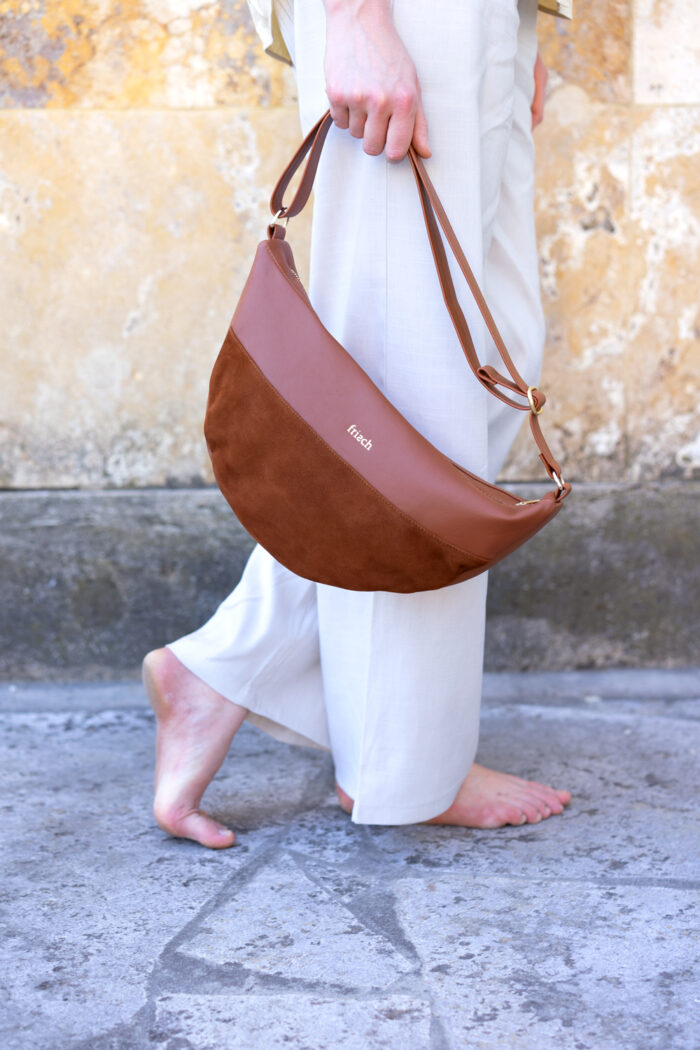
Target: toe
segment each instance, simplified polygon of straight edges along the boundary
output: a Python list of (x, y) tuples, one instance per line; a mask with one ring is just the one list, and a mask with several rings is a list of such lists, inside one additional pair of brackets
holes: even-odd
[[(512, 799), (512, 807), (518, 814), (518, 818), (514, 823), (521, 823), (523, 815), (528, 823), (537, 823), (542, 820), (543, 814), (540, 807), (534, 799), (524, 796)], [(513, 823), (512, 819), (509, 823)]]
[(569, 792), (559, 792), (547, 785), (537, 782), (528, 782), (529, 789), (536, 797), (554, 813), (560, 813), (564, 804), (570, 797)]
[[(517, 804), (503, 804), (496, 809), (496, 821), (491, 826), (497, 826), (512, 825), (519, 826), (529, 822), (528, 812), (529, 806), (525, 802), (523, 805)], [(530, 810), (533, 814), (533, 818), (532, 822), (536, 822), (536, 815), (534, 810)]]
[(162, 807), (154, 803), (154, 815), (159, 827), (174, 837), (191, 839), (208, 848), (217, 849), (227, 848), (233, 845), (235, 841), (235, 836), (233, 832), (200, 810), (195, 810), (182, 814)]
[(176, 834), (182, 837), (190, 838), (204, 846), (213, 849), (223, 849), (232, 846), (235, 840), (233, 832), (208, 816), (200, 811), (196, 811), (184, 819), (180, 824)]
[(557, 812), (561, 812), (561, 805), (555, 796), (546, 796), (528, 788), (527, 790), (523, 790), (518, 796), (517, 802), (525, 800), (538, 811), (541, 820)]
[(562, 807), (557, 798), (548, 798), (539, 798), (536, 803), (538, 810), (543, 818), (551, 816), (552, 814), (561, 812)]

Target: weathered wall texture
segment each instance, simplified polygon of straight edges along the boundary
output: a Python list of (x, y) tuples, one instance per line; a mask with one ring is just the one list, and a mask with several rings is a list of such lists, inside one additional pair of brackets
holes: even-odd
[[(211, 480), (200, 430), (208, 373), (266, 219), (267, 193), (298, 137), (292, 72), (261, 53), (243, 0), (125, 0), (121, 3), (38, 0), (0, 0), (0, 272), (2, 382), (0, 386), (0, 486), (8, 488), (196, 484)], [(617, 482), (689, 477), (700, 469), (696, 386), (700, 369), (697, 264), (700, 245), (700, 8), (683, 0), (576, 0), (575, 24), (540, 16), (542, 50), (552, 72), (545, 123), (537, 132), (539, 177), (538, 210), (544, 300), (549, 322), (549, 353), (543, 385), (548, 392), (551, 437), (573, 478)], [(522, 441), (510, 461), (509, 478), (540, 477), (529, 445)]]
[[(574, 27), (559, 20), (540, 18), (541, 48), (552, 75), (545, 121), (537, 133), (539, 186), (537, 200), (543, 294), (549, 324), (549, 354), (542, 386), (551, 389), (558, 426), (555, 445), (562, 450), (569, 475), (587, 480), (628, 481), (697, 476), (700, 469), (698, 382), (700, 375), (700, 320), (697, 269), (700, 240), (700, 8), (679, 0), (611, 0), (606, 4), (577, 0)], [(524, 476), (526, 459), (519, 452), (512, 462), (510, 477)]]
[[(0, 152), (0, 274), (2, 381), (0, 388), (0, 488), (198, 484), (212, 479), (201, 431), (208, 375), (265, 224), (269, 192), (298, 136), (291, 70), (262, 54), (244, 2), (199, 3), (194, 0), (131, 0), (121, 3), (0, 2)], [(303, 216), (300, 241), (305, 242), (309, 217)]]
[[(6, 493), (0, 500), (0, 678), (108, 678), (135, 673), (146, 651), (189, 632), (207, 620), (241, 573), (252, 544), (216, 490), (145, 490), (131, 491)], [(697, 637), (700, 560), (696, 557), (700, 482), (671, 481), (643, 486), (578, 485), (556, 527), (546, 529), (490, 572), (486, 664), (489, 670), (553, 670), (610, 667), (680, 667), (698, 664)], [(535, 499), (547, 486), (519, 483), (518, 492)]]

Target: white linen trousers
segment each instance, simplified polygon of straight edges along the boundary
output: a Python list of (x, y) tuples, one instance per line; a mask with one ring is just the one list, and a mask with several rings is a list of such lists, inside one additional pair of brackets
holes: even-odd
[[(407, 824), (432, 818), (450, 806), (474, 759), (478, 740), (487, 574), (445, 589), (411, 594), (348, 591), (307, 581), (288, 571), (257, 545), (238, 585), (203, 627), (168, 646), (186, 667), (225, 697), (249, 709), (249, 720), (281, 739), (331, 749), (338, 783), (354, 800), (353, 821), (374, 824)], [(319, 317), (399, 409), (435, 446), (470, 470), (494, 480), (524, 416), (490, 396), (469, 370), (442, 298), (410, 165), (364, 154), (361, 141), (333, 125), (324, 148), (315, 184), (309, 295)], [(534, 160), (530, 109), (534, 88), (537, 0), (393, 0), (393, 21), (417, 68), (433, 151), (427, 168), (519, 370), (530, 384), (538, 383), (544, 337), (534, 226), (533, 174)], [(328, 107), (324, 75), (325, 15), (322, 0), (287, 0), (276, 0), (280, 26), (295, 64), (303, 135)], [(482, 361), (499, 364), (496, 352), (456, 265), (451, 261), (456, 287)]]

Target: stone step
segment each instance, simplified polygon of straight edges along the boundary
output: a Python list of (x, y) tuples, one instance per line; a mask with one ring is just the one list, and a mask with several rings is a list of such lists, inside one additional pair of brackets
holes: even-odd
[[(205, 621), (237, 582), (252, 544), (218, 492), (210, 489), (147, 489), (143, 490), (7, 492), (0, 494), (0, 678), (117, 679), (136, 673), (144, 652), (185, 634)], [(630, 487), (578, 484), (559, 517), (525, 546), (495, 568), (490, 575), (486, 667), (495, 671), (549, 671), (614, 667), (681, 668), (698, 662), (697, 629), (700, 618), (700, 563), (698, 537), (700, 482), (670, 482)], [(523, 484), (516, 489), (528, 499), (542, 492), (542, 486)]]

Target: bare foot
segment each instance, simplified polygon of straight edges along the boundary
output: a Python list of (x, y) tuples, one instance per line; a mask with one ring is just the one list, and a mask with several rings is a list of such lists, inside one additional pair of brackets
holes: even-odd
[(205, 790), (224, 761), (234, 735), (248, 713), (246, 709), (222, 697), (181, 664), (170, 650), (163, 648), (150, 652), (143, 661), (143, 682), (157, 721), (154, 815), (159, 826), (173, 836), (192, 839), (209, 848), (219, 849), (233, 846), (234, 833), (198, 808)]
[[(440, 824), (479, 828), (495, 828), (510, 824), (536, 823), (549, 816), (560, 813), (571, 798), (570, 791), (554, 789), (538, 782), (525, 780), (512, 775), (498, 772), (474, 763), (471, 768), (451, 806), (441, 814), (423, 823)], [(336, 784), (341, 807), (350, 814), (354, 801)]]

